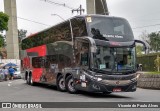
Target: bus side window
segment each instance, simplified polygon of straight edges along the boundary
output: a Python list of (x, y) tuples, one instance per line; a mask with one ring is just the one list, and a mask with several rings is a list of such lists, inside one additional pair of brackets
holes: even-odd
[(82, 43), (81, 52), (81, 65), (84, 66), (88, 66), (89, 62), (88, 59), (89, 61), (88, 57), (89, 59), (89, 44), (85, 43)]
[(85, 20), (84, 18), (78, 17), (80, 18), (75, 18), (71, 19), (71, 21), (73, 32), (73, 37), (78, 37), (87, 36), (88, 35), (87, 32)]

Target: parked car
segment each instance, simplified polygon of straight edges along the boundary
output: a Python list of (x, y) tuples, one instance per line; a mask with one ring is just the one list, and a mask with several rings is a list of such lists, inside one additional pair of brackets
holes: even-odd
[(15, 68), (14, 79), (21, 79), (22, 77), (22, 76), (20, 68)]

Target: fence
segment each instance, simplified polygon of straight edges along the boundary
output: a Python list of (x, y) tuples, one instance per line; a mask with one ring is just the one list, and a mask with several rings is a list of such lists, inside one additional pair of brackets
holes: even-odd
[(142, 67), (143, 71), (157, 71), (157, 68), (154, 62), (158, 55), (160, 58), (160, 53), (153, 53), (155, 54), (150, 54), (137, 56), (137, 64), (142, 64)]

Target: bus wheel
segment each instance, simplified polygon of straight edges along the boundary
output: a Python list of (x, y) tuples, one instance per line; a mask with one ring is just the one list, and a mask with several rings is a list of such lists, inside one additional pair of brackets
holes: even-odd
[(72, 76), (70, 74), (66, 79), (65, 84), (67, 91), (72, 94), (76, 93), (77, 91), (74, 86), (74, 81)]
[(29, 76), (27, 75), (26, 83), (29, 84), (30, 83), (29, 80)]
[(29, 81), (30, 85), (34, 86), (35, 85), (35, 81), (34, 83), (32, 79), (32, 74), (29, 78)]
[(57, 80), (57, 88), (58, 90), (63, 92), (66, 91), (64, 80), (62, 75), (60, 75)]

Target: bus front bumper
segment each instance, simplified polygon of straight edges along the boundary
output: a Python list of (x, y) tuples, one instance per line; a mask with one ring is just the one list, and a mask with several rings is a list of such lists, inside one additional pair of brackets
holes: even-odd
[(85, 91), (90, 92), (132, 92), (136, 91), (137, 84), (137, 80), (100, 80), (102, 81), (92, 80), (90, 78), (90, 80), (82, 82), (82, 81), (78, 84), (75, 85), (76, 89)]

